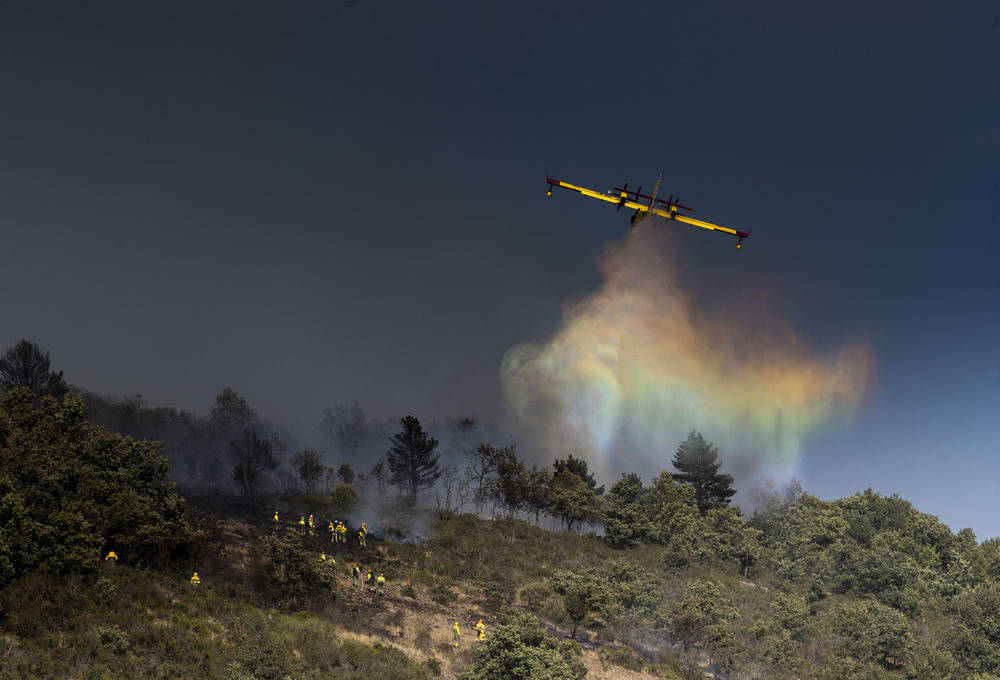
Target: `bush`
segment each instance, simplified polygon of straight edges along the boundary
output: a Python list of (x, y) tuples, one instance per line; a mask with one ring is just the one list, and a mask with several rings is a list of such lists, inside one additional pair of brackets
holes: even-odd
[(496, 570), (490, 570), (484, 572), (477, 580), (477, 584), (483, 593), (484, 607), (488, 613), (495, 614), (503, 607), (512, 603), (516, 594), (516, 583), (510, 574)]
[(360, 502), (360, 495), (352, 485), (347, 483), (339, 483), (332, 491), (330, 495), (330, 510), (333, 515), (339, 517), (347, 517), (351, 516), (358, 506)]
[(434, 602), (444, 605), (457, 601), (458, 597), (454, 590), (445, 583), (443, 582), (432, 587), (429, 591), (429, 595)]
[(442, 663), (437, 657), (430, 657), (424, 661), (424, 664), (427, 668), (429, 674), (434, 677), (440, 677), (442, 674)]
[(412, 572), (409, 579), (414, 583), (426, 586), (430, 586), (434, 584), (437, 579), (432, 572), (426, 569), (419, 569)]
[(335, 599), (336, 578), (334, 570), (326, 563), (318, 563), (314, 557), (303, 550), (300, 535), (290, 532), (280, 539), (274, 536), (263, 536), (251, 552), (252, 561), (251, 575), (259, 595), (281, 607), (319, 607)]
[(613, 646), (606, 646), (599, 649), (599, 657), (602, 663), (602, 666), (606, 668), (608, 664), (613, 664), (632, 671), (638, 672), (643, 669), (644, 663), (642, 656), (631, 647)]
[(500, 623), (483, 642), (476, 645), (472, 664), (461, 676), (462, 680), (493, 680), (500, 677), (506, 680), (532, 680), (539, 677), (581, 680), (587, 673), (587, 669), (576, 657), (579, 653), (579, 646), (551, 638), (540, 628), (534, 616), (508, 608), (501, 613)]
[(128, 651), (129, 647), (128, 641), (117, 625), (108, 627), (99, 627), (96, 632), (96, 637), (103, 648), (110, 654), (117, 656), (122, 656)]
[(277, 641), (272, 630), (261, 616), (256, 614), (229, 622), (235, 644), (235, 658), (227, 668), (227, 680), (283, 680), (291, 670), (286, 651)]
[(533, 582), (523, 587), (518, 595), (520, 599), (525, 605), (527, 609), (533, 613), (538, 614), (542, 607), (543, 603), (555, 594), (548, 585), (542, 582)]

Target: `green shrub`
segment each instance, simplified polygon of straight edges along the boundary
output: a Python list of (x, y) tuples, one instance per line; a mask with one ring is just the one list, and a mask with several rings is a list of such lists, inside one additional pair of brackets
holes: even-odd
[(429, 657), (424, 662), (428, 672), (433, 677), (440, 677), (442, 674), (442, 663), (437, 657)]
[(495, 569), (484, 570), (476, 580), (476, 585), (482, 590), (484, 601), (484, 607), (487, 612), (493, 614), (497, 613), (503, 606), (510, 605), (514, 600), (517, 590), (516, 582), (510, 573)]
[(434, 602), (444, 605), (457, 601), (458, 597), (454, 590), (445, 583), (442, 582), (432, 587), (429, 591), (429, 595)]
[(539, 677), (579, 680), (586, 676), (588, 670), (576, 657), (580, 650), (579, 646), (551, 638), (541, 629), (534, 616), (508, 608), (501, 613), (499, 624), (483, 642), (476, 645), (472, 663), (461, 676), (462, 680), (493, 680), (499, 678), (506, 680), (532, 680)]
[(643, 659), (640, 654), (630, 647), (616, 646), (606, 646), (599, 649), (599, 657), (605, 669), (608, 664), (613, 664), (635, 672), (641, 671), (644, 665)]
[(427, 586), (431, 586), (437, 581), (437, 577), (430, 571), (426, 569), (417, 569), (410, 574), (410, 579), (413, 583)]
[(129, 647), (128, 641), (117, 625), (108, 627), (99, 627), (96, 632), (96, 637), (103, 648), (110, 654), (117, 656), (122, 656), (128, 651)]
[(330, 510), (334, 516), (341, 517), (347, 517), (353, 514), (360, 502), (360, 495), (353, 485), (346, 483), (341, 483), (336, 485), (330, 495)]
[(108, 605), (115, 601), (118, 595), (118, 589), (117, 585), (107, 578), (103, 577), (99, 577), (94, 584), (94, 590), (97, 601), (104, 605)]
[(523, 587), (518, 594), (519, 598), (525, 605), (527, 609), (533, 613), (538, 614), (544, 602), (553, 596), (554, 592), (546, 583), (540, 582), (533, 582)]
[(230, 621), (230, 629), (235, 645), (234, 659), (227, 667), (227, 680), (282, 680), (289, 675), (291, 668), (286, 650), (277, 640), (273, 629), (261, 615), (254, 614)]

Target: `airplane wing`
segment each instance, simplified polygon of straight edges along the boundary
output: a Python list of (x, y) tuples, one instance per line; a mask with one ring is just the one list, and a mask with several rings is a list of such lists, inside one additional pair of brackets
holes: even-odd
[(552, 196), (552, 186), (559, 186), (582, 194), (594, 198), (617, 204), (620, 202), (620, 197), (615, 195), (605, 194), (557, 180), (547, 177), (547, 181), (549, 185), (547, 195)]
[(734, 229), (717, 225), (683, 215), (677, 213), (676, 207), (666, 210), (652, 207), (631, 201), (626, 201), (622, 206), (644, 212), (648, 212), (656, 215), (706, 229), (719, 231), (737, 236), (742, 239), (749, 236), (749, 232), (744, 232)]

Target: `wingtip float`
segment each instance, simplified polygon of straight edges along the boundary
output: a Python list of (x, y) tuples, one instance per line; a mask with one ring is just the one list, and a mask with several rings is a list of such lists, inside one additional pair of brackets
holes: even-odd
[[(594, 198), (616, 204), (619, 210), (623, 207), (634, 210), (631, 220), (632, 225), (647, 214), (654, 214), (669, 219), (714, 231), (719, 231), (739, 237), (735, 248), (741, 249), (743, 239), (749, 237), (750, 231), (745, 232), (695, 219), (678, 213), (678, 210), (692, 211), (690, 207), (683, 205), (672, 194), (668, 199), (656, 198), (662, 174), (657, 181), (651, 196), (641, 193), (641, 186), (635, 191), (629, 190), (627, 182), (624, 187), (616, 187), (610, 191), (603, 193), (570, 184), (550, 177), (546, 173), (547, 185), (547, 196), (552, 197), (552, 187), (557, 186)], [(648, 200), (648, 204), (639, 203), (640, 199)]]

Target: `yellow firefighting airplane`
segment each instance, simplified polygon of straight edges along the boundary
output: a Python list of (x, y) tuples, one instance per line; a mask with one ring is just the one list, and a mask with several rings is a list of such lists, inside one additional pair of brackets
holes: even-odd
[[(751, 232), (744, 232), (699, 220), (678, 214), (678, 209), (689, 211), (693, 209), (683, 205), (672, 194), (668, 200), (656, 197), (662, 174), (657, 180), (652, 196), (641, 194), (641, 185), (637, 191), (629, 191), (627, 183), (623, 188), (615, 187), (612, 192), (602, 193), (553, 179), (547, 176), (548, 189), (546, 194), (551, 197), (553, 186), (563, 187), (590, 197), (616, 204), (619, 210), (623, 207), (636, 210), (631, 219), (632, 226), (646, 214), (652, 214), (711, 230), (721, 231), (739, 237), (735, 248), (740, 249), (743, 238), (748, 238)], [(639, 199), (649, 199), (647, 204), (638, 203)]]

